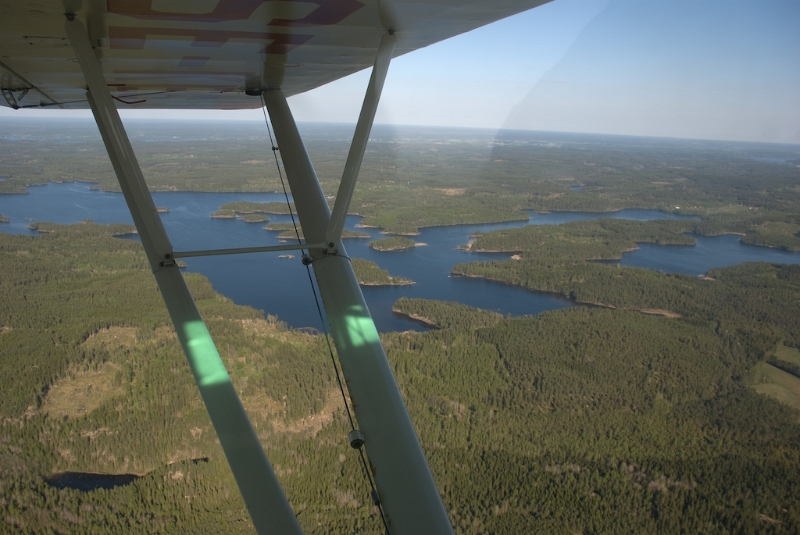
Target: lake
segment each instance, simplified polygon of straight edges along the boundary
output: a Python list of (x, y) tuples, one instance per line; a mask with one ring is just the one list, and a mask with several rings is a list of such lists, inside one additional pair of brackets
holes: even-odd
[[(549, 294), (527, 291), (513, 286), (484, 280), (449, 276), (452, 266), (461, 262), (509, 257), (508, 253), (468, 253), (459, 249), (474, 232), (536, 224), (555, 224), (608, 217), (635, 220), (671, 219), (688, 217), (648, 210), (623, 210), (615, 213), (558, 212), (544, 214), (530, 213), (530, 220), (507, 223), (424, 228), (414, 240), (428, 245), (405, 251), (380, 252), (367, 247), (368, 241), (381, 237), (380, 229), (356, 228), (361, 217), (349, 216), (345, 228), (369, 233), (371, 239), (349, 239), (344, 242), (348, 255), (374, 261), (393, 276), (400, 276), (414, 280), (415, 286), (366, 287), (362, 290), (379, 331), (426, 330), (423, 326), (391, 313), (391, 305), (401, 297), (418, 297), (453, 301), (514, 316), (529, 315), (575, 305), (570, 300)], [(281, 258), (275, 253), (250, 254), (186, 259), (187, 271), (198, 272), (210, 279), (216, 290), (242, 305), (248, 305), (278, 317), (293, 327), (322, 330), (307, 273), (298, 251), (293, 259)], [(210, 219), (210, 215), (225, 203), (235, 201), (266, 202), (286, 202), (280, 194), (159, 192), (153, 194), (156, 205), (170, 209), (161, 216), (176, 251), (271, 245), (278, 245), (278, 233), (263, 230), (265, 223), (247, 223), (239, 219)], [(33, 234), (28, 227), (33, 222), (75, 223), (88, 219), (101, 223), (133, 223), (121, 194), (90, 190), (93, 184), (79, 182), (29, 187), (30, 195), (0, 195), (0, 213), (9, 218), (10, 223), (0, 223), (0, 233)], [(715, 237), (696, 236), (697, 246), (663, 246), (641, 243), (639, 249), (624, 255), (620, 264), (694, 275), (702, 274), (712, 267), (722, 267), (748, 261), (762, 261), (776, 263), (800, 263), (800, 254), (741, 244), (737, 235)], [(289, 216), (270, 215), (270, 222), (290, 222)]]
[(101, 474), (78, 472), (62, 472), (53, 475), (46, 479), (47, 483), (58, 489), (69, 488), (87, 492), (99, 489), (110, 489), (119, 486), (126, 485), (141, 477), (133, 474)]

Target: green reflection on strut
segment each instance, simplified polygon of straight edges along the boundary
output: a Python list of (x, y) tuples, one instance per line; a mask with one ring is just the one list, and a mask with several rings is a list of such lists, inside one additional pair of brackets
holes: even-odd
[(378, 343), (380, 340), (379, 335), (373, 321), (361, 305), (354, 305), (348, 308), (348, 313), (344, 315), (346, 326), (350, 341), (354, 347), (360, 347), (369, 344)]
[(208, 386), (231, 382), (228, 374), (210, 335), (203, 321), (191, 321), (183, 324), (183, 328), (185, 343), (185, 350), (199, 386)]

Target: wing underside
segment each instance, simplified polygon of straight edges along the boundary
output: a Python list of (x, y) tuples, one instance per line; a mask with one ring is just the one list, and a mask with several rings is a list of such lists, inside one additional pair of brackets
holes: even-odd
[(15, 108), (33, 107), (86, 108), (85, 82), (64, 29), (65, 13), (74, 13), (86, 26), (109, 87), (120, 108), (236, 109), (258, 107), (261, 100), (244, 95), (247, 90), (280, 88), (287, 97), (313, 89), (371, 66), (382, 35), (388, 30), (395, 30), (398, 41), (394, 53), (395, 57), (537, 6), (550, 0), (428, 0), (422, 1), (344, 0), (62, 0), (40, 0), (36, 3), (16, 0), (0, 0), (0, 82), (3, 98), (0, 104)]

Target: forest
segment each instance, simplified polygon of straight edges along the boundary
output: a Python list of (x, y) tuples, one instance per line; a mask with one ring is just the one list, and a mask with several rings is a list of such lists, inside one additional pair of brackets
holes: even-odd
[[(800, 267), (796, 265), (767, 265), (747, 263), (723, 269), (712, 269), (702, 278), (656, 272), (652, 270), (599, 263), (594, 260), (618, 258), (638, 241), (666, 244), (691, 242), (691, 238), (677, 232), (685, 229), (686, 222), (666, 221), (637, 222), (633, 221), (598, 220), (553, 226), (532, 226), (489, 233), (479, 237), (470, 245), (473, 250), (497, 250), (517, 252), (516, 259), (499, 261), (458, 264), (451, 269), (454, 275), (488, 278), (521, 286), (527, 289), (561, 294), (582, 303), (687, 317), (705, 321), (716, 321), (722, 318), (735, 324), (740, 330), (762, 333), (767, 329), (779, 333), (791, 346), (800, 347), (800, 315), (790, 287), (800, 281)], [(749, 284), (759, 288), (760, 299), (746, 298), (742, 295)], [(767, 326), (753, 323), (768, 319)]]
[[(614, 307), (575, 307), (534, 317), (508, 318), (456, 304), (415, 300), (397, 302), (395, 308), (437, 324), (435, 331), (383, 334), (389, 357), (457, 533), (796, 533), (800, 527), (800, 413), (749, 387), (753, 368), (795, 358), (800, 274), (798, 267), (751, 264), (713, 271), (714, 282), (661, 274), (642, 279), (655, 302), (641, 302), (623, 292)], [(71, 226), (46, 225), (39, 237), (0, 235), (0, 376), (7, 386), (0, 402), (0, 507), (6, 529), (35, 533), (184, 533), (253, 532), (137, 242), (113, 238), (131, 228), (85, 223)], [(344, 412), (321, 336), (286, 329), (278, 319), (235, 304), (215, 292), (202, 276), (188, 275), (189, 283), (246, 407), (306, 533), (381, 532), (356, 458), (347, 444)], [(48, 485), (51, 475), (67, 471), (138, 475), (131, 484), (87, 492)], [(645, 305), (671, 308), (681, 317), (656, 316), (632, 310)]]
[(247, 202), (231, 202), (223, 204), (219, 209), (210, 216), (213, 218), (242, 218), (245, 222), (256, 223), (269, 222), (269, 217), (265, 214), (289, 214), (290, 209), (294, 214), (295, 210), (292, 202), (288, 204), (276, 202), (265, 203)]
[[(700, 217), (693, 231), (707, 236), (731, 232), (743, 233), (745, 242), (800, 251), (800, 190), (797, 185), (800, 150), (796, 146), (561, 133), (434, 128), (376, 125), (371, 135), (350, 212), (364, 216), (363, 224), (396, 234), (414, 234), (429, 226), (528, 220), (527, 211), (613, 211), (628, 208), (652, 209)], [(125, 123), (149, 186), (155, 191), (270, 192), (282, 191), (265, 125), (254, 122), (177, 123), (129, 120)], [(27, 185), (92, 179), (105, 191), (120, 191), (97, 129), (92, 121), (22, 121), (6, 120), (9, 137), (0, 141), (0, 193), (25, 193)], [(331, 200), (337, 191), (353, 130), (352, 125), (304, 124), (299, 126), (325, 193)]]
[(454, 302), (402, 297), (393, 304), (392, 311), (398, 314), (402, 314), (427, 325), (439, 329), (444, 328), (459, 327), (463, 329), (472, 330), (492, 325), (502, 320), (502, 315), (491, 311), (487, 311)]
[(382, 238), (368, 242), (370, 247), (378, 251), (393, 251), (411, 249), (415, 247), (416, 245), (414, 241), (408, 238), (401, 236), (391, 236), (393, 237)]
[[(264, 227), (264, 230), (277, 232), (281, 232), (278, 237), (281, 239), (291, 240), (304, 239), (304, 234), (299, 222), (295, 224), (284, 222), (280, 222), (276, 223), (270, 223)], [(341, 237), (343, 239), (362, 238), (370, 238), (369, 234), (358, 231), (354, 231), (347, 229), (343, 229)]]
[(388, 271), (380, 268), (375, 262), (359, 258), (352, 258), (350, 259), (353, 270), (360, 285), (367, 286), (398, 286), (414, 284), (414, 282), (403, 277), (394, 277), (389, 275)]
[[(459, 304), (421, 299), (399, 299), (392, 310), (430, 326), (430, 331), (382, 334), (387, 353), (457, 535), (520, 533), (797, 534), (800, 525), (800, 266), (758, 263), (711, 270), (701, 278), (607, 264), (642, 243), (691, 245), (697, 235), (741, 234), (743, 243), (800, 251), (800, 149), (792, 146), (524, 132), (375, 127), (351, 207), (365, 225), (408, 236), (427, 226), (529, 220), (528, 211), (654, 209), (696, 218), (664, 221), (600, 220), (475, 234), (467, 250), (512, 252), (517, 259), (460, 264), (453, 275), (490, 278), (532, 290), (562, 294), (583, 305), (516, 319)], [(0, 237), (0, 532), (85, 534), (116, 533), (254, 533), (138, 242), (114, 237), (131, 232), (129, 225), (37, 223), (38, 235)], [(382, 533), (355, 451), (346, 442), (349, 428), (323, 335), (289, 329), (280, 319), (231, 302), (197, 274), (185, 276), (270, 460), (306, 533)], [(265, 129), (249, 124), (170, 125), (125, 121), (151, 190), (272, 192), (282, 190)], [(0, 194), (24, 194), (31, 184), (92, 179), (101, 190), (119, 190), (93, 122), (10, 123), (0, 147)], [(353, 128), (339, 125), (300, 125), (326, 195), (335, 194)], [(55, 485), (56, 476), (75, 473), (131, 474), (130, 484), (88, 491)], [(237, 203), (221, 206), (218, 215), (260, 222), (288, 207)], [(364, 285), (400, 281), (375, 264), (353, 258), (353, 268)], [(265, 228), (295, 240), (292, 224), (270, 223)]]

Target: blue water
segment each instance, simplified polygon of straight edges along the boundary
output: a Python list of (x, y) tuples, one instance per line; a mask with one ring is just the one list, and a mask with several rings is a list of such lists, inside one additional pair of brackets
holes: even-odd
[[(425, 228), (413, 240), (428, 245), (405, 251), (379, 252), (368, 247), (367, 242), (382, 236), (379, 230), (357, 228), (360, 217), (348, 216), (346, 228), (370, 233), (370, 239), (348, 239), (345, 243), (348, 255), (372, 260), (392, 275), (406, 277), (417, 282), (412, 286), (362, 288), (379, 331), (421, 329), (425, 328), (391, 313), (391, 305), (400, 297), (420, 297), (454, 301), (515, 316), (535, 314), (574, 305), (569, 300), (487, 280), (450, 277), (450, 270), (455, 263), (479, 260), (509, 258), (505, 253), (468, 253), (459, 249), (474, 232), (536, 224), (555, 224), (606, 217), (639, 220), (666, 219), (687, 217), (648, 210), (625, 210), (612, 213), (561, 212), (545, 214), (530, 213), (530, 221), (506, 223)], [(306, 269), (301, 263), (299, 252), (290, 260), (272, 253), (185, 259), (189, 271), (201, 273), (209, 278), (216, 289), (239, 304), (248, 305), (274, 315), (294, 327), (321, 328)], [(284, 200), (281, 194), (205, 193), (163, 192), (153, 194), (156, 205), (169, 208), (171, 212), (160, 214), (176, 251), (186, 250), (275, 245), (279, 243), (276, 233), (263, 230), (265, 223), (246, 223), (242, 220), (214, 219), (208, 217), (224, 203), (235, 201), (267, 202)], [(90, 190), (91, 183), (50, 184), (29, 188), (30, 195), (0, 195), (0, 213), (11, 220), (0, 225), (1, 232), (31, 235), (30, 224), (37, 221), (72, 223), (90, 219), (98, 223), (133, 223), (121, 194)], [(737, 235), (716, 237), (697, 237), (697, 246), (661, 246), (641, 243), (639, 250), (624, 255), (621, 264), (698, 275), (710, 269), (749, 261), (800, 263), (800, 254), (741, 244)], [(289, 216), (270, 215), (271, 222), (289, 222)]]
[(541, 214), (534, 212), (529, 212), (530, 218), (529, 223), (534, 225), (555, 224), (561, 224), (576, 221), (585, 221), (599, 219), (620, 219), (641, 221), (660, 220), (672, 220), (676, 219), (693, 220), (699, 219), (697, 217), (684, 215), (661, 212), (652, 210), (632, 209), (625, 209), (615, 212), (554, 212)]
[(56, 488), (60, 489), (69, 488), (87, 492), (99, 489), (110, 489), (120, 486), (126, 485), (141, 477), (133, 474), (122, 474), (118, 475), (108, 474), (100, 474), (76, 472), (62, 472), (54, 475), (46, 479), (47, 483)]
[(692, 275), (704, 275), (710, 268), (730, 266), (745, 262), (763, 262), (789, 264), (800, 264), (800, 254), (741, 243), (739, 235), (726, 235), (709, 237), (691, 234), (697, 241), (696, 246), (667, 245), (663, 246), (650, 243), (638, 243), (639, 249), (625, 254), (619, 263), (624, 266), (641, 267), (670, 272)]

